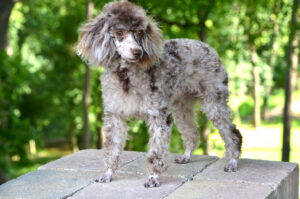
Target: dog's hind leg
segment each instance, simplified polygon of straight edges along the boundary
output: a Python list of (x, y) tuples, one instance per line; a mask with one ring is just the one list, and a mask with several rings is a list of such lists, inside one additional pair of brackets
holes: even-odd
[(148, 169), (150, 174), (147, 180), (143, 186), (150, 188), (151, 187), (156, 187), (160, 186), (159, 178), (159, 174), (166, 170), (166, 166), (165, 157), (167, 153), (169, 147), (169, 143), (172, 125), (171, 116), (167, 108), (163, 108), (165, 109), (160, 110), (159, 116), (149, 116), (148, 120), (147, 120), (149, 127), (150, 132), (149, 149), (147, 156), (148, 156)]
[(224, 171), (229, 172), (233, 172), (237, 170), (237, 162), (239, 157), (241, 153), (242, 137), (238, 129), (237, 130), (230, 117), (231, 111), (227, 104), (228, 92), (227, 88), (221, 87), (212, 89), (206, 93), (203, 97), (202, 102), (202, 108), (205, 113), (209, 119), (213, 122), (214, 126), (218, 129), (220, 134), (224, 141), (226, 150), (225, 157), (227, 161)]
[(199, 139), (199, 135), (196, 123), (194, 118), (194, 114), (193, 110), (195, 101), (192, 97), (188, 97), (183, 99), (182, 98), (178, 101), (172, 104), (172, 110), (174, 121), (175, 123), (182, 135), (183, 142), (185, 149), (185, 153), (175, 159), (175, 162), (179, 164), (185, 164), (189, 162), (190, 160), (191, 155), (192, 151), (196, 149)]
[(119, 157), (123, 149), (125, 143), (127, 131), (127, 126), (125, 122), (118, 116), (111, 113), (106, 113), (104, 119), (104, 126), (103, 124), (105, 135), (105, 156), (106, 172), (100, 176), (100, 178), (96, 181), (103, 182), (110, 182), (111, 180), (112, 175), (115, 171), (117, 168), (119, 164)]

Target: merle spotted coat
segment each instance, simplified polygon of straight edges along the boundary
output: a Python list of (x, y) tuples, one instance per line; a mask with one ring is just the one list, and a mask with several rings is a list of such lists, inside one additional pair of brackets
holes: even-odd
[(231, 172), (237, 170), (237, 162), (241, 151), (242, 137), (230, 118), (230, 109), (227, 104), (228, 96), (228, 77), (216, 52), (206, 44), (197, 40), (185, 39), (175, 39), (163, 41), (161, 31), (151, 17), (147, 16), (142, 8), (132, 3), (125, 1), (107, 3), (100, 14), (88, 23), (84, 24), (80, 31), (80, 40), (77, 47), (79, 55), (85, 60), (95, 65), (106, 67), (105, 71), (101, 78), (102, 92), (104, 104), (105, 160), (107, 168), (106, 172), (98, 178), (100, 182), (110, 182), (113, 172), (118, 168), (119, 157), (125, 143), (127, 130), (126, 121), (133, 117), (144, 119), (149, 126), (150, 135), (148, 158), (149, 177), (145, 184), (146, 188), (159, 186), (159, 174), (165, 170), (166, 166), (165, 157), (168, 150), (172, 124), (171, 113), (181, 133), (186, 151), (174, 161), (180, 164), (188, 163), (192, 152), (197, 146), (199, 135), (194, 119), (193, 108), (196, 101), (200, 101), (203, 110), (219, 131), (225, 143), (227, 161), (224, 171)]

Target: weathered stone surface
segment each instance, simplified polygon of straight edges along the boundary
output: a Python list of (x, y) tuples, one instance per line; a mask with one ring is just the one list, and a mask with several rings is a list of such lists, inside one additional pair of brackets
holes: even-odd
[(156, 199), (163, 198), (183, 183), (183, 179), (165, 177), (161, 177), (160, 182), (161, 182), (161, 186), (157, 188), (152, 188), (146, 189), (143, 185), (147, 178), (147, 176), (135, 175), (120, 175), (115, 177), (112, 182), (108, 183), (94, 183), (77, 192), (77, 193), (68, 198), (71, 199), (86, 199), (88, 198), (107, 199)]
[(177, 154), (170, 154), (167, 160), (169, 167), (167, 171), (160, 176), (161, 187), (157, 188), (146, 189), (143, 185), (147, 178), (147, 159), (145, 153), (129, 152), (124, 152), (121, 158), (122, 166), (114, 177), (112, 183), (95, 183), (94, 180), (99, 177), (104, 168), (102, 150), (84, 150), (47, 164), (41, 167), (37, 171), (29, 173), (18, 178), (10, 181), (0, 186), (0, 199), (29, 198), (37, 199), (52, 198), (104, 198), (117, 199), (142, 198), (153, 199), (157, 198), (180, 199), (191, 199), (195, 198), (214, 199), (214, 198), (231, 199), (239, 198), (244, 199), (298, 199), (299, 183), (299, 169), (297, 164), (291, 163), (257, 160), (241, 159), (239, 163), (239, 168), (237, 172), (231, 173), (227, 173), (223, 170), (225, 162), (216, 157), (206, 156), (193, 156), (190, 163), (182, 165), (173, 163)]
[(266, 199), (273, 198), (272, 188), (267, 185), (260, 184), (254, 183), (240, 182), (234, 183), (236, 182), (230, 182), (215, 180), (192, 180), (194, 181), (187, 182), (174, 192), (169, 195), (166, 199)]
[(46, 170), (39, 170), (27, 174), (20, 177), (14, 180), (12, 180), (0, 186), (0, 198), (3, 199), (10, 198), (43, 199), (47, 199), (62, 198), (90, 184), (93, 180), (97, 178), (99, 174), (98, 172), (84, 172), (68, 171)]
[[(167, 158), (167, 162), (168, 167), (167, 171), (163, 172), (161, 176), (178, 177), (185, 178), (187, 179), (206, 168), (209, 165), (213, 163), (218, 160), (218, 158), (213, 156), (205, 156), (193, 155), (191, 159), (191, 162), (187, 164), (180, 164), (174, 163), (174, 159), (180, 154), (169, 154)], [(127, 164), (117, 171), (119, 173), (136, 174), (140, 174), (144, 175), (148, 174), (147, 167), (148, 169), (147, 162), (147, 158), (148, 157), (144, 156), (143, 157), (136, 160)]]
[[(94, 171), (103, 172), (105, 168), (104, 161), (103, 163), (104, 157), (104, 150), (89, 149), (87, 150), (82, 150), (70, 155), (61, 158), (55, 161), (46, 164), (38, 168), (40, 170), (50, 169), (61, 170), (85, 171)], [(129, 162), (134, 160), (139, 157), (144, 155), (144, 154), (140, 152), (124, 151), (121, 156), (120, 158), (121, 160), (120, 167)]]
[(275, 191), (274, 191), (277, 198), (293, 198), (298, 199), (299, 195), (299, 169), (298, 165), (297, 165), (294, 170), (287, 175), (287, 177), (283, 178), (281, 182)]
[(298, 179), (299, 179), (298, 175), (299, 171), (298, 169), (298, 165), (294, 163), (281, 162), (271, 161), (258, 160), (242, 159), (239, 162), (239, 167), (237, 172), (229, 173), (223, 171), (223, 168), (226, 162), (222, 159), (223, 160), (219, 160), (210, 166), (201, 173), (197, 174), (194, 178), (194, 180), (204, 181), (207, 180), (217, 180), (223, 183), (228, 183), (232, 184), (237, 183), (253, 183), (262, 185), (266, 185), (272, 188), (274, 192), (273, 194), (275, 198), (287, 198), (298, 199), (298, 188), (299, 184)]

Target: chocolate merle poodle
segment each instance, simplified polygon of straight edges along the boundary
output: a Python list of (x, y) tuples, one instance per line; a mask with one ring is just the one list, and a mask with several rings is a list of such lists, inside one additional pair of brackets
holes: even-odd
[(197, 40), (187, 39), (174, 39), (163, 41), (161, 31), (153, 19), (147, 15), (141, 7), (126, 1), (115, 1), (105, 5), (102, 12), (80, 29), (80, 40), (77, 47), (78, 53), (84, 60), (94, 65), (105, 67), (105, 72), (101, 77), (102, 93), (104, 109), (105, 153), (106, 172), (99, 178), (99, 182), (109, 182), (118, 166), (119, 158), (126, 139), (127, 128), (126, 121), (133, 117), (145, 120), (149, 126), (151, 136), (149, 141), (148, 162), (149, 177), (145, 183), (145, 187), (159, 187), (159, 174), (166, 169), (165, 157), (168, 150), (172, 124), (171, 113), (178, 128), (182, 134), (185, 150), (184, 154), (175, 159), (175, 163), (184, 164), (190, 161), (191, 153), (197, 146), (199, 135), (194, 119), (193, 108), (196, 101), (200, 101), (203, 110), (219, 131), (225, 143), (227, 160), (224, 170), (229, 173), (237, 170), (237, 162), (241, 152), (242, 136), (230, 119), (231, 111), (227, 104), (228, 96), (228, 78), (216, 51), (206, 44)]

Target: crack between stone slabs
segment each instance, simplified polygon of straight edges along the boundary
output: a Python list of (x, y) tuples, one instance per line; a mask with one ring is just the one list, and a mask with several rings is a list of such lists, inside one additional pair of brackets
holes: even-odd
[(200, 173), (201, 173), (210, 166), (219, 160), (219, 158), (217, 159), (212, 160), (209, 164), (205, 165), (202, 169), (198, 170), (197, 170), (187, 177), (187, 181), (189, 181), (193, 180), (194, 176), (195, 176)]
[(188, 181), (187, 180), (183, 180), (181, 184), (180, 184), (176, 187), (168, 192), (169, 193), (165, 193), (167, 194), (160, 199), (165, 199), (166, 198), (171, 194), (174, 192), (184, 184)]
[(160, 199), (166, 199), (169, 195), (173, 193), (187, 182), (192, 181), (194, 176), (202, 172), (208, 167), (213, 164), (217, 161), (220, 160), (218, 159), (220, 158), (216, 159), (212, 161), (208, 164), (203, 167), (203, 168), (192, 173), (191, 175), (187, 176), (188, 177), (184, 179), (182, 183), (169, 192), (164, 196)]
[(135, 174), (138, 175), (144, 175), (144, 173), (136, 172), (137, 173), (132, 173), (124, 171), (120, 171), (120, 169), (124, 167), (126, 165), (127, 165), (132, 162), (142, 158), (147, 155), (144, 153), (142, 155), (128, 162), (120, 167), (116, 170), (115, 175), (121, 174), (122, 176), (122, 174), (135, 175)]
[(125, 166), (126, 165), (127, 165), (132, 162), (142, 158), (143, 157), (147, 155), (143, 153), (141, 156), (139, 156), (136, 158), (127, 162), (123, 165), (116, 170), (118, 170)]
[(71, 193), (70, 193), (67, 195), (61, 198), (63, 199), (67, 199), (68, 197), (72, 197), (73, 196), (80, 191), (94, 183), (96, 182), (92, 181), (90, 182), (86, 185), (85, 185), (80, 188), (76, 190)]
[[(85, 188), (95, 183), (96, 183), (94, 179), (92, 179), (92, 181), (86, 185), (83, 186), (69, 194), (61, 198), (63, 199), (67, 199), (67, 198), (72, 196), (74, 195)], [(117, 169), (119, 169), (128, 164), (143, 157), (144, 155), (145, 157), (145, 154), (141, 154), (143, 155), (139, 156), (136, 158), (132, 160), (127, 162), (119, 168)], [(72, 171), (76, 171), (77, 170), (69, 169)], [(52, 169), (55, 170), (60, 170), (56, 168), (57, 169)], [(94, 169), (93, 172), (95, 172)], [(64, 170), (66, 169), (61, 169)], [(51, 170), (50, 168), (49, 170)]]

